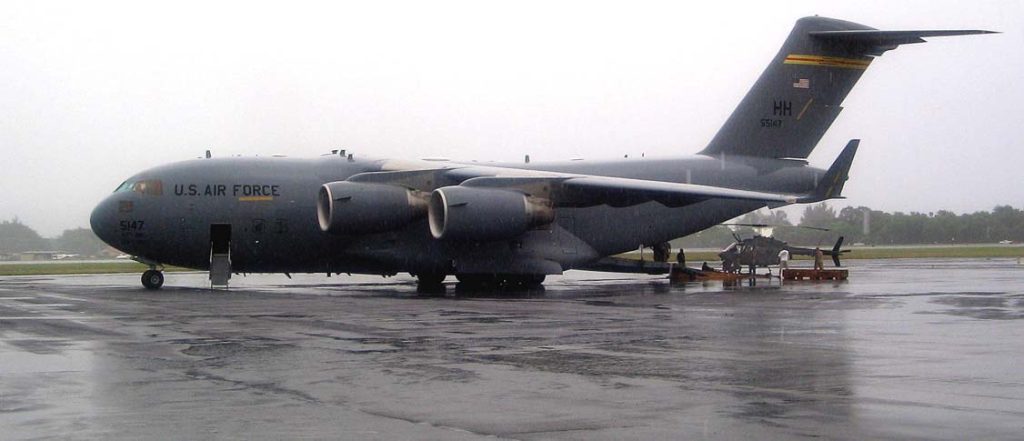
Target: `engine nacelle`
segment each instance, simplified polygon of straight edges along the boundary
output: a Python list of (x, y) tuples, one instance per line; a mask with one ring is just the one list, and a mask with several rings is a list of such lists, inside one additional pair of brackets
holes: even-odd
[(397, 229), (425, 215), (427, 211), (426, 194), (398, 186), (382, 184), (339, 181), (325, 184), (320, 188), (317, 203), (317, 211), (320, 228), (326, 232), (342, 235), (379, 233)]
[(490, 241), (514, 238), (537, 226), (548, 224), (554, 220), (554, 213), (549, 201), (530, 197), (518, 192), (499, 189), (450, 186), (434, 190), (430, 198), (428, 214), (429, 225), (432, 236), (437, 239), (481, 241)]

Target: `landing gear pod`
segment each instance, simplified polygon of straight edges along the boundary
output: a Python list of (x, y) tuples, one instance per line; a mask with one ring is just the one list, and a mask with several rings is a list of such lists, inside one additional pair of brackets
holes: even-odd
[(345, 235), (379, 233), (397, 229), (427, 214), (426, 194), (395, 185), (339, 181), (325, 184), (320, 189), (317, 202), (318, 219), (321, 230), (334, 234)]
[(437, 189), (432, 193), (429, 204), (428, 217), (431, 234), (435, 239), (478, 241), (489, 241), (509, 239), (516, 237), (535, 227), (551, 223), (554, 219), (554, 213), (549, 201), (530, 197), (516, 191), (496, 189), (487, 189), (457, 186), (450, 186)]

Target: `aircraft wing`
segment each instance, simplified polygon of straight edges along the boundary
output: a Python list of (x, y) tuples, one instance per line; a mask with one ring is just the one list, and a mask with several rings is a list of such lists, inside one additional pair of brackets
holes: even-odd
[[(607, 205), (615, 207), (624, 207), (654, 201), (669, 207), (680, 207), (711, 199), (730, 199), (762, 202), (767, 205), (778, 206), (795, 203), (796, 196), (733, 189), (700, 185), (589, 175), (569, 175), (546, 177), (478, 177), (463, 181), (462, 186), (502, 188), (513, 189), (529, 194), (550, 199), (556, 207), (583, 207), (599, 205)], [(543, 194), (546, 187), (548, 194)]]
[(773, 207), (795, 203), (800, 196), (741, 190), (701, 185), (602, 176), (574, 174), (489, 166), (448, 164), (443, 167), (413, 170), (398, 170), (364, 173), (351, 177), (349, 181), (383, 183), (401, 186), (421, 191), (428, 192), (445, 185), (459, 185), (468, 187), (506, 189), (550, 200), (555, 207), (584, 207), (600, 205), (623, 207), (654, 201), (670, 207), (680, 207), (711, 199), (726, 199), (755, 201)]

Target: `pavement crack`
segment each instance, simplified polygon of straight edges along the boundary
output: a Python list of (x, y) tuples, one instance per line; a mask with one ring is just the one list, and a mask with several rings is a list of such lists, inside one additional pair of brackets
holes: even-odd
[(270, 382), (249, 382), (237, 380), (214, 374), (197, 370), (189, 370), (184, 373), (192, 379), (199, 380), (203, 380), (228, 383), (248, 389), (257, 391), (289, 396), (295, 399), (306, 402), (316, 404), (323, 404), (322, 401), (312, 396), (301, 391), (285, 388), (280, 386), (276, 383)]

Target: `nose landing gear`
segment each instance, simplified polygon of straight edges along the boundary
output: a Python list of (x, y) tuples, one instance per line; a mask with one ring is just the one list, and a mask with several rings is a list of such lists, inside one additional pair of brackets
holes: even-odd
[(141, 277), (141, 284), (147, 289), (152, 290), (156, 290), (161, 288), (164, 282), (164, 276), (162, 271), (164, 268), (162, 264), (137, 256), (133, 256), (131, 259), (148, 266), (150, 269), (144, 272)]

